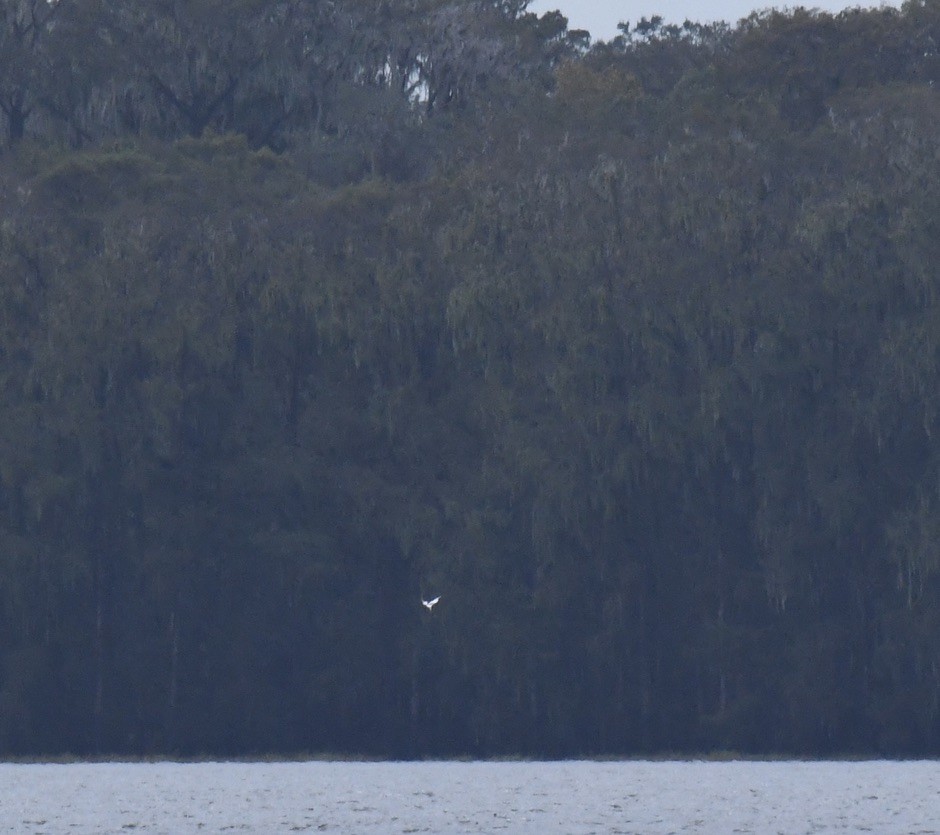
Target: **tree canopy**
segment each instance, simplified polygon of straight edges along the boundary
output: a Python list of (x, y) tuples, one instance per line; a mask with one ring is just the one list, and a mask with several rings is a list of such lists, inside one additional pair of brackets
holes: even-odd
[(592, 44), (556, 13), (536, 17), (519, 0), (237, 0), (0, 0), (0, 751), (0, 755), (344, 753), (399, 757), (454, 754), (559, 756), (729, 749), (752, 753), (937, 755), (940, 740), (940, 3), (908, 0), (901, 9), (759, 12), (733, 26), (641, 22), (608, 43)]

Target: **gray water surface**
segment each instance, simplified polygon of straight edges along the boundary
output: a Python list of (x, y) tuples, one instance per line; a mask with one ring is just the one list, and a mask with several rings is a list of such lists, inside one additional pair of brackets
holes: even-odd
[(277, 833), (300, 832), (363, 833), (707, 833), (940, 833), (940, 764), (932, 762), (470, 762), (375, 763), (317, 762), (290, 763), (0, 764), (0, 832), (21, 833)]

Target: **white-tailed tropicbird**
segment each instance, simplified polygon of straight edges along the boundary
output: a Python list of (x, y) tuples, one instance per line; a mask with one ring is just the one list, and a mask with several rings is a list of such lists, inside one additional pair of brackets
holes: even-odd
[(440, 599), (440, 595), (430, 600), (421, 599), (422, 605), (426, 607), (430, 611), (432, 611), (434, 606), (437, 604)]

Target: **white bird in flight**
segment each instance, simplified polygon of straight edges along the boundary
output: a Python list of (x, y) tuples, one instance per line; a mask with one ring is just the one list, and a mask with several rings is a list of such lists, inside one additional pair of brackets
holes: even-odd
[(440, 599), (440, 595), (430, 600), (421, 599), (422, 605), (426, 607), (430, 611), (432, 611), (434, 606), (437, 604)]

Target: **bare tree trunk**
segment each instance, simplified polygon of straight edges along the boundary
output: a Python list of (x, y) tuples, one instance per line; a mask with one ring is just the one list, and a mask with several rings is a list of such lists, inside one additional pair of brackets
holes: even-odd
[(177, 704), (178, 692), (178, 671), (179, 639), (175, 607), (170, 614), (168, 629), (170, 644), (170, 674), (168, 690), (168, 706), (170, 714), (170, 721), (173, 721)]
[(102, 559), (100, 553), (96, 556), (95, 571), (96, 620), (94, 641), (95, 689), (93, 711), (93, 722), (94, 746), (96, 753), (101, 753), (101, 746), (103, 726), (104, 702), (104, 586), (102, 577), (103, 569)]

